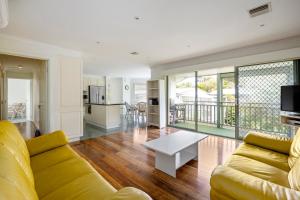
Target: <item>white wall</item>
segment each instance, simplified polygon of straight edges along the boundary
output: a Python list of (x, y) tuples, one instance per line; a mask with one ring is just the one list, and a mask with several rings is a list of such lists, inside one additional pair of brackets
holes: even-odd
[(151, 78), (154, 79), (160, 78), (166, 75), (180, 73), (182, 73), (200, 70), (212, 70), (215, 68), (233, 69), (233, 66), (240, 66), (252, 64), (268, 62), (273, 61), (278, 61), (286, 59), (300, 58), (300, 36), (294, 37), (276, 41), (247, 47), (213, 54), (202, 56), (181, 60), (174, 62), (168, 63), (152, 66), (151, 71)]
[(101, 86), (105, 86), (105, 78), (104, 76), (100, 76), (90, 75), (85, 74), (84, 76), (83, 74), (83, 89), (86, 91), (88, 91), (88, 86), (90, 85)]
[[(128, 78), (123, 78), (123, 82), (122, 86), (123, 92), (123, 101), (128, 103), (131, 104), (132, 100), (131, 92), (132, 90), (132, 79)], [(128, 85), (129, 87), (129, 89), (127, 90), (125, 90), (125, 86)]]
[(109, 104), (115, 104), (122, 103), (123, 101), (123, 80), (122, 78), (106, 77), (106, 103)]
[(48, 96), (48, 110), (49, 110), (48, 114), (49, 124), (48, 130), (53, 131), (61, 128), (61, 115), (60, 104), (61, 98), (60, 91), (60, 60), (61, 56), (67, 56), (72, 57), (81, 58), (81, 53), (77, 51), (70, 50), (47, 44), (25, 39), (13, 37), (2, 34), (0, 34), (0, 54), (6, 54), (46, 60), (48, 61), (48, 83), (49, 87)]

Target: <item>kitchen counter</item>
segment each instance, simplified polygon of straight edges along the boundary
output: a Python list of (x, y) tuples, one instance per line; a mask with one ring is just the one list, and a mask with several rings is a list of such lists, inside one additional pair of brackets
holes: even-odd
[(120, 127), (121, 122), (120, 115), (120, 108), (123, 104), (119, 103), (121, 104), (85, 104), (86, 108), (85, 109), (85, 113), (84, 118), (86, 123), (89, 123), (102, 128), (107, 129), (117, 128)]

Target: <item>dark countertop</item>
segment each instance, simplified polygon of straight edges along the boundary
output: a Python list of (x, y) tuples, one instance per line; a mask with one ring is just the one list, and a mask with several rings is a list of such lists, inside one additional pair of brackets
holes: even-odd
[(89, 103), (85, 103), (85, 105), (93, 105), (106, 106), (111, 106), (120, 105), (124, 105), (124, 103), (108, 104), (101, 104)]

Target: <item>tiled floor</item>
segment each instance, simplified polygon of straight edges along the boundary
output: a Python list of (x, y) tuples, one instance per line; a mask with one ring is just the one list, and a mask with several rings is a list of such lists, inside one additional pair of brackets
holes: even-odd
[(134, 128), (147, 128), (146, 120), (145, 119), (141, 117), (139, 120), (135, 119), (135, 120), (131, 118), (127, 119), (125, 117), (121, 116), (121, 124), (119, 128), (109, 129), (107, 130), (93, 125), (88, 123), (84, 123), (84, 130), (83, 137), (81, 137), (81, 140), (83, 140), (91, 138), (95, 138), (99, 136), (110, 135), (110, 134), (122, 131), (123, 132), (132, 132)]

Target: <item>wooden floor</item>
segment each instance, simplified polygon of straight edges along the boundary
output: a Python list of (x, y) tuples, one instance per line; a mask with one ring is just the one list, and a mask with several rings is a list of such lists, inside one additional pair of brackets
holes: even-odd
[(211, 173), (215, 166), (224, 162), (238, 146), (240, 141), (218, 137), (210, 136), (199, 143), (199, 154), (198, 161), (191, 161), (182, 167), (177, 172), (177, 178), (174, 178), (154, 168), (155, 156), (155, 152), (145, 148), (142, 144), (146, 141), (154, 139), (166, 134), (170, 134), (177, 131), (173, 128), (168, 128), (160, 130), (156, 129), (135, 128), (130, 132), (121, 132), (96, 138), (73, 143), (72, 146), (78, 153), (89, 161), (103, 177), (111, 183), (115, 188), (119, 189), (126, 186), (132, 186), (140, 189), (146, 192), (154, 199), (209, 199), (209, 193), (210, 189), (209, 182)]

